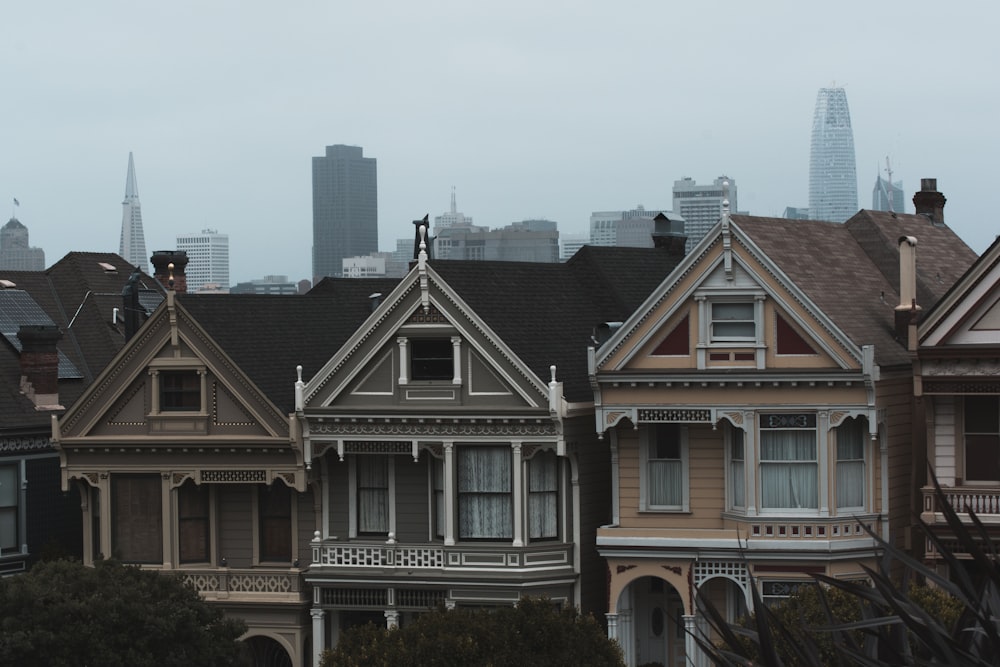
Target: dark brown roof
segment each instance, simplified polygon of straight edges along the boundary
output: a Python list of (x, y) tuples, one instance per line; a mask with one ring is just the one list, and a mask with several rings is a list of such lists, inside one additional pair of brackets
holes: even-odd
[(844, 224), (826, 222), (733, 215), (732, 220), (796, 285), (858, 345), (875, 344), (876, 362), (885, 367), (910, 363), (904, 345), (896, 340), (894, 310), (899, 302), (899, 262), (898, 241), (903, 235), (916, 237), (917, 287), (918, 306), (929, 310), (976, 259), (976, 255), (949, 227), (933, 224), (924, 216), (866, 211), (862, 210)]

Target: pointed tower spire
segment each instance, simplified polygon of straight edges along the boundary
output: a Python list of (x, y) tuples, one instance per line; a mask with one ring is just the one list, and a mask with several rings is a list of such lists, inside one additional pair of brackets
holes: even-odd
[(452, 186), (451, 199), (451, 208), (450, 210), (453, 215), (457, 213), (455, 186)]
[(123, 202), (123, 212), (119, 254), (131, 264), (145, 271), (148, 267), (148, 256), (146, 252), (137, 184), (134, 167), (133, 155), (130, 151), (126, 181), (125, 196)]

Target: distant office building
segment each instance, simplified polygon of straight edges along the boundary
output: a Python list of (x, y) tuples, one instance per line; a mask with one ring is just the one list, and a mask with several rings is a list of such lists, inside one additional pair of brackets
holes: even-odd
[(28, 229), (16, 217), (12, 217), (0, 230), (0, 269), (14, 271), (42, 271), (46, 269), (43, 249), (30, 247)]
[(304, 292), (298, 284), (290, 281), (287, 275), (269, 275), (259, 279), (238, 283), (230, 289), (230, 293), (235, 294), (270, 294), (291, 295)]
[(227, 234), (221, 234), (215, 229), (205, 229), (198, 233), (179, 235), (176, 239), (176, 249), (186, 251), (189, 261), (186, 269), (188, 292), (199, 292), (207, 285), (215, 285), (214, 291), (229, 288), (229, 240)]
[(618, 244), (618, 225), (620, 221), (636, 218), (648, 218), (652, 220), (658, 213), (673, 215), (669, 209), (647, 209), (640, 204), (636, 208), (629, 210), (597, 211), (592, 213), (590, 217), (590, 231), (589, 244), (599, 246), (614, 246)]
[(393, 253), (375, 253), (370, 255), (346, 258), (342, 262), (342, 277), (349, 278), (363, 278), (386, 277), (386, 271), (387, 257)]
[(363, 157), (362, 147), (340, 145), (327, 146), (325, 156), (312, 158), (313, 209), (313, 236), (312, 271), (315, 282), (325, 276), (341, 276), (344, 258), (370, 254), (378, 251), (378, 228), (376, 159)]
[(844, 222), (858, 211), (857, 180), (853, 134), (846, 94), (844, 88), (823, 88), (818, 92), (812, 127), (809, 181), (809, 210), (811, 219), (835, 222)]
[(547, 220), (527, 220), (492, 230), (471, 225), (438, 229), (433, 239), (433, 257), (440, 259), (485, 260), (534, 262), (559, 262), (559, 233), (555, 222)]
[(879, 175), (873, 188), (872, 205), (872, 210), (883, 211), (889, 211), (901, 213), (904, 212), (905, 201), (902, 181), (896, 181), (891, 183)]
[(728, 199), (730, 211), (738, 211), (736, 181), (724, 175), (715, 179), (711, 185), (698, 185), (693, 179), (686, 177), (673, 183), (673, 212), (683, 218), (685, 225), (684, 229), (687, 237), (686, 249), (688, 253), (721, 218), (724, 201)]
[(141, 210), (135, 174), (133, 156), (130, 151), (129, 155), (125, 194), (123, 202), (123, 212), (120, 239), (119, 255), (138, 268), (147, 271), (148, 267), (149, 256), (146, 251), (142, 222)]
[(565, 262), (570, 258), (583, 246), (589, 244), (590, 239), (589, 234), (560, 234), (560, 261)]
[(455, 190), (452, 187), (450, 211), (434, 217), (434, 227), (435, 231), (442, 228), (458, 226), (466, 226), (474, 224), (471, 216), (466, 216), (457, 210)]
[(806, 220), (810, 219), (810, 212), (808, 207), (792, 207), (790, 206), (785, 208), (784, 212), (782, 217), (786, 219), (795, 219)]

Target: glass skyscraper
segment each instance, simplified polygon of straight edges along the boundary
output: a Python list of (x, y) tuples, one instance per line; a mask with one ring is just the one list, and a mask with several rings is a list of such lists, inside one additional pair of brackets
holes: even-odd
[(376, 159), (363, 157), (362, 147), (340, 145), (327, 146), (325, 156), (312, 157), (313, 205), (313, 232), (312, 273), (314, 282), (328, 276), (342, 276), (344, 259), (378, 252), (378, 233)]
[(809, 189), (809, 215), (810, 219), (837, 222), (845, 221), (858, 211), (856, 164), (852, 129), (846, 94), (843, 88), (821, 88), (818, 93), (813, 121), (811, 143)]

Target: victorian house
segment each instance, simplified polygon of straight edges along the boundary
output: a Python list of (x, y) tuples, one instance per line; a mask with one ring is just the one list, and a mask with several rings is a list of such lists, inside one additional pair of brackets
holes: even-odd
[(320, 369), (301, 383), (297, 407), (306, 466), (310, 471), (318, 517), (306, 579), (312, 587), (313, 656), (336, 644), (340, 631), (367, 620), (395, 627), (432, 606), (508, 606), (524, 596), (547, 596), (556, 602), (604, 613), (607, 571), (594, 546), (597, 527), (608, 522), (610, 503), (609, 449), (593, 432), (593, 394), (587, 377), (586, 348), (603, 323), (627, 317), (671, 270), (683, 254), (683, 239), (648, 249), (584, 248), (565, 264), (429, 261), (424, 252), (396, 289), (372, 296), (372, 314)]
[(345, 281), (325, 296), (185, 295), (184, 253), (157, 253), (152, 259), (167, 289), (165, 300), (53, 428), (52, 436), (61, 458), (63, 488), (82, 497), (83, 562), (109, 556), (158, 571), (183, 574), (209, 602), (246, 621), (249, 629), (244, 640), (259, 666), (309, 665), (309, 598), (302, 575), (310, 560), (310, 543), (316, 526), (318, 497), (311, 493), (293, 401), (298, 367), (314, 373), (365, 316), (373, 281)]
[(873, 564), (877, 546), (866, 530), (906, 546), (911, 538), (909, 525), (923, 462), (914, 462), (911, 421), (912, 367), (905, 336), (915, 305), (932, 306), (975, 260), (975, 254), (944, 224), (927, 216), (861, 211), (845, 224), (723, 215), (722, 220), (609, 339), (591, 350), (591, 379), (595, 388), (597, 430), (611, 446), (613, 476), (612, 519), (597, 531), (597, 547), (609, 566), (608, 634), (621, 642), (629, 665), (703, 663), (692, 636), (706, 628), (698, 607), (699, 593), (734, 620), (746, 609), (754, 585), (765, 600), (781, 599), (816, 573), (843, 578), (864, 578), (863, 564)]
[[(923, 489), (922, 520), (962, 561), (969, 558), (959, 544), (953, 542), (954, 533), (943, 516), (939, 502), (948, 502), (963, 521), (970, 524), (969, 509), (976, 514), (993, 542), (1000, 541), (1000, 367), (1000, 243), (998, 239), (942, 300), (912, 325), (915, 335), (910, 338), (915, 354), (915, 426), (926, 434), (927, 460), (943, 491), (943, 497), (936, 495), (931, 477)], [(927, 541), (924, 557), (945, 572), (946, 565), (932, 542)], [(978, 528), (970, 531), (978, 536)]]
[[(116, 254), (71, 252), (43, 272), (0, 270), (0, 361), (0, 576), (23, 571), (41, 557), (81, 557), (80, 500), (76, 493), (64, 493), (60, 487), (60, 460), (50, 441), (53, 415), (60, 416), (81, 394), (125, 342), (121, 291), (129, 282), (134, 268)], [(135, 285), (140, 298), (138, 318), (142, 318), (163, 299), (162, 288), (148, 276), (139, 273)]]

